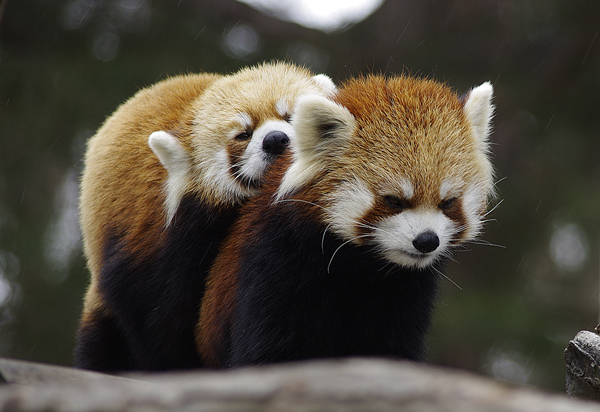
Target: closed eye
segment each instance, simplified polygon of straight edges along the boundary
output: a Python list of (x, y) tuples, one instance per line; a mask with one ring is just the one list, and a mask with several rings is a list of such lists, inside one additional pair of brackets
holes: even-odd
[(408, 200), (391, 195), (385, 195), (384, 199), (387, 205), (395, 209), (403, 210), (409, 208), (410, 204)]
[(439, 208), (443, 210), (447, 210), (449, 209), (455, 204), (456, 198), (451, 198), (449, 199), (444, 200), (439, 204)]
[(252, 136), (252, 132), (250, 131), (244, 131), (235, 136), (235, 139), (238, 141), (245, 141), (251, 138)]

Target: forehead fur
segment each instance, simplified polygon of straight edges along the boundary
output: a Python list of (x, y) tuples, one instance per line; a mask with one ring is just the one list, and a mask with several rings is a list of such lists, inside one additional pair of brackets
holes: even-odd
[[(473, 175), (481, 172), (480, 157), (459, 97), (449, 87), (433, 81), (402, 77), (388, 79), (378, 76), (349, 80), (340, 90), (337, 99), (355, 117), (357, 126), (354, 138), (349, 140), (340, 161), (340, 171), (349, 171), (372, 185), (373, 190), (383, 192), (402, 192), (402, 187), (394, 188), (393, 182), (405, 179), (413, 183), (415, 200), (437, 200), (440, 196), (440, 185), (447, 179), (467, 183)], [(381, 187), (383, 181), (386, 187)]]
[(275, 64), (264, 64), (259, 66), (244, 69), (239, 72), (229, 76), (225, 76), (211, 86), (197, 103), (198, 118), (211, 118), (220, 120), (220, 126), (227, 127), (228, 122), (235, 121), (237, 113), (246, 113), (252, 120), (253, 128), (259, 127), (264, 120), (282, 117), (281, 107), (287, 107), (291, 109), (295, 100), (300, 94), (311, 93), (322, 93), (320, 86), (312, 79), (312, 75), (307, 69), (283, 63)]

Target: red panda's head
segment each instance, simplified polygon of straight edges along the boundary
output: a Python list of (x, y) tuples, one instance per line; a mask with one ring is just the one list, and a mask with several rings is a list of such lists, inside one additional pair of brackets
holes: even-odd
[(286, 147), (294, 142), (294, 131), (289, 122), (297, 99), (304, 94), (332, 96), (336, 88), (331, 79), (324, 75), (314, 75), (304, 68), (284, 63), (272, 63), (244, 69), (234, 74), (221, 77), (209, 86), (196, 100), (192, 106), (193, 114), (190, 136), (173, 136), (165, 131), (154, 132), (149, 139), (149, 144), (169, 173), (166, 189), (167, 198), (166, 205), (168, 222), (172, 218), (184, 194), (192, 193), (212, 206), (232, 206), (257, 193), (264, 179), (265, 172), (275, 159)]
[(488, 199), (493, 190), (492, 167), (488, 157), (488, 137), (493, 108), (491, 102), (493, 90), (489, 83), (481, 84), (462, 99), (447, 87), (433, 81), (402, 77), (387, 79), (379, 76), (350, 80), (339, 91), (336, 103), (318, 96), (304, 96), (299, 99), (292, 121), (297, 137), (293, 164), (285, 174), (276, 196), (277, 200), (297, 198), (318, 205), (327, 229), (344, 239), (359, 245), (371, 245), (387, 260), (406, 267), (426, 267), (448, 253), (452, 247), (475, 238), (480, 231)]

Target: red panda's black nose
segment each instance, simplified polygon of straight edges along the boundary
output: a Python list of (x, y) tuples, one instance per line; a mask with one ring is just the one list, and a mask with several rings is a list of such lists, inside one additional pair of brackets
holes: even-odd
[(279, 155), (283, 153), (289, 144), (290, 140), (288, 136), (284, 133), (280, 131), (270, 131), (265, 137), (263, 141), (263, 150), (267, 153), (275, 155)]
[(435, 250), (439, 246), (440, 242), (438, 236), (434, 232), (430, 231), (426, 231), (417, 236), (413, 241), (413, 245), (416, 249), (422, 253), (429, 253)]

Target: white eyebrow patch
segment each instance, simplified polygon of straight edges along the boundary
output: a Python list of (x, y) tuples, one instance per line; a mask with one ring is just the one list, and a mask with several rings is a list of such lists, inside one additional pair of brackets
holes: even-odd
[(286, 98), (282, 98), (276, 103), (275, 107), (278, 113), (281, 117), (285, 117), (290, 115), (291, 113), (291, 106), (289, 102)]
[(459, 196), (460, 186), (456, 182), (451, 179), (445, 179), (440, 186), (440, 199), (446, 199)]
[(253, 124), (251, 117), (246, 113), (241, 112), (237, 114), (237, 118), (236, 120), (241, 124), (243, 128), (251, 128)]
[(399, 183), (399, 187), (405, 199), (410, 200), (414, 195), (414, 187), (412, 183), (407, 179), (400, 179), (398, 183)]
[(382, 195), (386, 195), (399, 196), (404, 199), (409, 200), (414, 197), (415, 189), (413, 183), (409, 179), (405, 178), (398, 178), (397, 180), (389, 181), (384, 184), (379, 188), (378, 192)]

